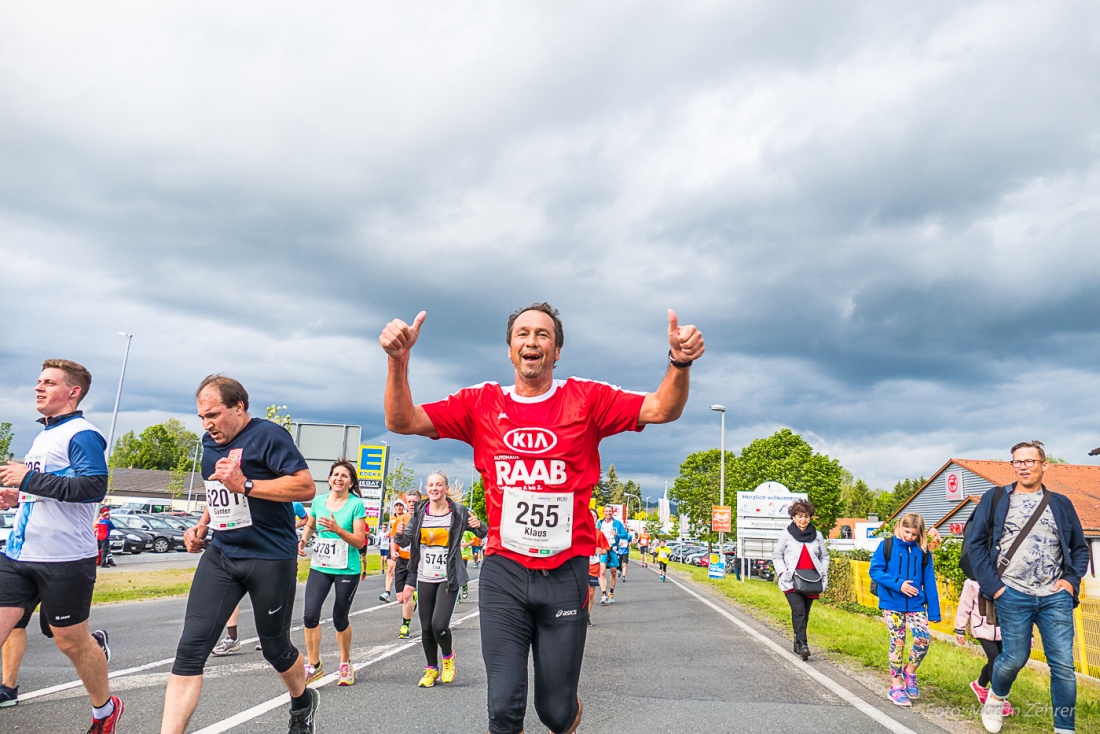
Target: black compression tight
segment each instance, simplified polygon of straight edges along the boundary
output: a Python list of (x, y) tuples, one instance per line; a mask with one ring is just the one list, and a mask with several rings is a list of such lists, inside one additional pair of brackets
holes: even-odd
[(350, 623), (349, 614), (360, 579), (358, 574), (330, 574), (311, 568), (306, 582), (305, 597), (304, 628), (313, 629), (319, 625), (322, 605), (334, 585), (336, 589), (332, 615), (334, 629), (339, 633), (347, 629)]
[(565, 731), (571, 726), (579, 711), (577, 694), (587, 630), (588, 558), (579, 556), (569, 559), (557, 568), (545, 571), (533, 571), (499, 555), (485, 557), (479, 582), (479, 601), (482, 644), (488, 684), (489, 729), (492, 734), (518, 734), (523, 728), (527, 699), (527, 661), (532, 652), (534, 661), (535, 708), (541, 722), (553, 732)]
[(422, 642), (428, 666), (438, 667), (440, 649), (445, 657), (453, 653), (450, 625), (452, 615), (457, 601), (458, 589), (448, 593), (446, 581), (438, 582), (417, 581), (418, 599), (418, 610), (422, 633)]
[(235, 607), (247, 592), (252, 602), (257, 630), (265, 659), (281, 674), (298, 661), (299, 652), (291, 642), (289, 633), (296, 587), (297, 560), (230, 559), (222, 555), (218, 548), (212, 547), (205, 551), (196, 570), (187, 602), (183, 632), (178, 645), (172, 673), (181, 676), (201, 676), (205, 663)]

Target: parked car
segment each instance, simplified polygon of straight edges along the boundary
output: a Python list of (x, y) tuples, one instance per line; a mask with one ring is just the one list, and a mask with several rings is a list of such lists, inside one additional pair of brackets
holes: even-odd
[(111, 519), (116, 525), (116, 529), (110, 532), (111, 553), (127, 553), (136, 554), (153, 549), (154, 536), (141, 530), (124, 527), (118, 521), (116, 515)]
[(155, 513), (168, 512), (174, 510), (171, 501), (159, 500), (143, 498), (132, 498), (122, 503), (116, 512), (123, 513)]
[(152, 550), (157, 553), (164, 553), (170, 550), (185, 550), (183, 536), (184, 532), (173, 527), (159, 518), (150, 515), (116, 514), (111, 518), (116, 525), (121, 525), (128, 529), (143, 531), (153, 537)]
[(188, 515), (183, 516), (162, 514), (157, 516), (159, 519), (180, 530), (185, 531), (198, 523), (199, 518)]

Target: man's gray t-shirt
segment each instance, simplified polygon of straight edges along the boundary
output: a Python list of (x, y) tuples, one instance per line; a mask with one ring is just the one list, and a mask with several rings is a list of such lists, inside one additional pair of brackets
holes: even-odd
[[(1055, 593), (1054, 585), (1061, 578), (1063, 561), (1057, 525), (1051, 509), (1048, 505), (1015, 554), (1001, 578), (1004, 583), (1016, 590), (1033, 596), (1048, 596)], [(1043, 490), (1031, 493), (1012, 492), (1000, 542), (999, 558), (1008, 551), (1043, 497)]]

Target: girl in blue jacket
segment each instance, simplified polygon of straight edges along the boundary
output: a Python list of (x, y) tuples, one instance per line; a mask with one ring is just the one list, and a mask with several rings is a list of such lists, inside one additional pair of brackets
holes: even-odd
[[(870, 563), (870, 577), (878, 586), (879, 605), (890, 633), (889, 660), (892, 680), (888, 696), (898, 706), (911, 706), (911, 700), (919, 697), (916, 673), (930, 646), (929, 621), (940, 622), (940, 607), (932, 558), (927, 546), (927, 535), (922, 515), (909, 513), (902, 516), (895, 525), (894, 537), (883, 541), (876, 550)], [(912, 634), (913, 640), (907, 665), (903, 666), (907, 630)], [(886, 551), (888, 543), (891, 547), (888, 561)]]

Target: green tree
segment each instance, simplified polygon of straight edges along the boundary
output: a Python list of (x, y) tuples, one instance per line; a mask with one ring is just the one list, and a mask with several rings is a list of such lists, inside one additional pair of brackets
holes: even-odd
[(865, 517), (874, 510), (875, 494), (861, 478), (853, 484), (841, 488), (841, 517)]
[(891, 516), (927, 482), (923, 476), (918, 479), (905, 479), (896, 483), (892, 491), (884, 491), (876, 497), (874, 507), (876, 512), (881, 520), (885, 520)]
[(294, 421), (288, 412), (280, 415), (280, 411), (287, 411), (287, 406), (272, 404), (266, 408), (265, 418), (283, 427), (290, 433)]
[(619, 478), (614, 464), (610, 464), (607, 471), (605, 504), (609, 504), (616, 505), (624, 503), (624, 495), (625, 487)]
[(199, 438), (196, 434), (190, 431), (177, 419), (170, 419), (163, 423), (150, 426), (143, 430), (139, 436), (135, 436), (133, 431), (129, 431), (117, 441), (109, 462), (110, 468), (132, 468), (173, 471), (186, 464), (189, 470)]
[(390, 508), (395, 500), (409, 490), (415, 488), (415, 476), (413, 470), (405, 465), (401, 459), (395, 459), (393, 465), (387, 472), (385, 481), (383, 498), (383, 508)]
[(480, 476), (470, 487), (466, 496), (466, 503), (471, 512), (477, 516), (483, 523), (487, 523), (487, 513), (485, 501), (485, 493), (484, 482)]
[(0, 423), (0, 461), (6, 461), (12, 459), (13, 455), (10, 450), (10, 445), (13, 438), (12, 425), (10, 422)]
[[(711, 507), (719, 503), (719, 489), (721, 453), (717, 448), (690, 454), (680, 466), (680, 472), (669, 491), (669, 497), (677, 502), (680, 515), (686, 514), (689, 519), (689, 532), (694, 536), (708, 542), (717, 540), (717, 533), (710, 533)], [(737, 458), (732, 452), (726, 452), (727, 491), (730, 489), (728, 482)], [(727, 500), (731, 496), (727, 493)]]
[(793, 492), (805, 492), (816, 508), (817, 518), (813, 524), (826, 533), (832, 529), (841, 510), (840, 493), (842, 469), (838, 462), (823, 454), (815, 453), (810, 445), (800, 436), (789, 429), (782, 429), (768, 438), (757, 439), (743, 449), (731, 471), (727, 470), (727, 501), (730, 501), (730, 489), (737, 491), (751, 490), (766, 481), (778, 481)]

